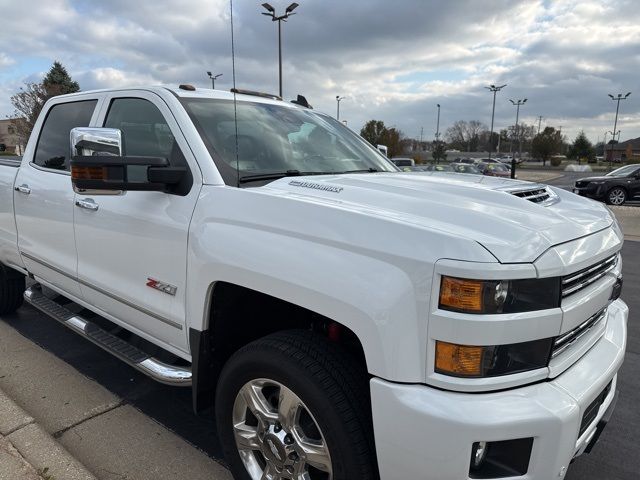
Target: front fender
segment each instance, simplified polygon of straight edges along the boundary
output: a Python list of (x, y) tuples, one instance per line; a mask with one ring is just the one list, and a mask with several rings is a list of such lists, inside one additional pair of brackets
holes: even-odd
[[(434, 262), (425, 253), (431, 250), (424, 247), (425, 231), (401, 225), (391, 228), (368, 216), (285, 198), (275, 198), (257, 193), (261, 189), (239, 189), (227, 187), (204, 187), (193, 218), (189, 237), (187, 317), (191, 328), (202, 331), (208, 328), (208, 299), (214, 282), (223, 281), (264, 293), (310, 310), (343, 324), (357, 335), (363, 347), (369, 373), (385, 379), (404, 382), (422, 382), (424, 378), (428, 308)], [(394, 245), (384, 248), (388, 240), (375, 232), (382, 232), (394, 239)], [(323, 222), (310, 220), (324, 216)]]

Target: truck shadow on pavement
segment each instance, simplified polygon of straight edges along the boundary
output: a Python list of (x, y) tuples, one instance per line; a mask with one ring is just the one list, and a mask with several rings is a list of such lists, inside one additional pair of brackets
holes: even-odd
[(54, 320), (47, 317), (28, 305), (24, 305), (15, 314), (3, 316), (3, 321), (44, 349), (50, 352), (131, 405), (172, 431), (211, 457), (220, 461), (223, 456), (217, 437), (213, 408), (207, 409), (203, 414), (197, 415), (193, 412), (190, 388), (168, 386), (157, 383), (76, 334)]

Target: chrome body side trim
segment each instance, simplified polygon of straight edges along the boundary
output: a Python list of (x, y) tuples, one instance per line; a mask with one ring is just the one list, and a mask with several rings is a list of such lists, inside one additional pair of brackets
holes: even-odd
[(161, 316), (142, 307), (136, 305), (128, 301), (118, 297), (113, 294), (75, 276), (70, 274), (39, 259), (28, 253), (21, 251), (21, 255), (50, 269), (58, 273), (76, 281), (81, 284), (132, 308), (152, 317), (172, 327), (183, 330), (183, 325)]

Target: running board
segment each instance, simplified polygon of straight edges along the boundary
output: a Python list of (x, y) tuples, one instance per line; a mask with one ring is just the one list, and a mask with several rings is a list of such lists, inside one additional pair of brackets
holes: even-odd
[(25, 300), (34, 307), (73, 330), (141, 372), (161, 383), (174, 386), (191, 386), (192, 378), (192, 372), (190, 368), (170, 365), (155, 359), (141, 350), (64, 307), (49, 298), (42, 293), (39, 286), (35, 285), (27, 289), (24, 294)]

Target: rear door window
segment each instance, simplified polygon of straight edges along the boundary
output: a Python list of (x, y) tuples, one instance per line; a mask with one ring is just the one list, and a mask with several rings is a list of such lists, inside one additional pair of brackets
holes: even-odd
[(70, 130), (76, 127), (88, 127), (98, 100), (81, 101), (54, 105), (48, 112), (39, 137), (33, 162), (40, 167), (55, 170), (68, 171), (69, 167), (71, 150), (70, 145)]

